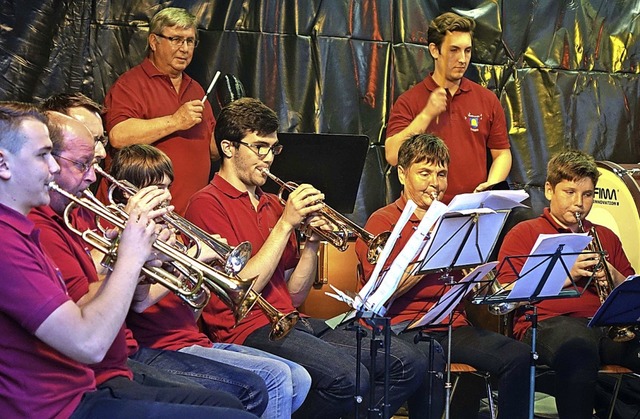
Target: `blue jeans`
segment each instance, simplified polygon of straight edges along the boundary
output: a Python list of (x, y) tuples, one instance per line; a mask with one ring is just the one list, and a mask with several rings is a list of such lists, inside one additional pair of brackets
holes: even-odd
[[(607, 335), (603, 328), (588, 328), (588, 319), (565, 316), (558, 316), (538, 322), (536, 349), (539, 355), (539, 363), (547, 365), (555, 371), (555, 394), (557, 410), (562, 419), (574, 419), (591, 418), (594, 404), (598, 371), (601, 364), (618, 364), (640, 372), (640, 344), (638, 339), (622, 343), (613, 342)], [(531, 344), (531, 328), (523, 336), (523, 341)]]
[[(182, 417), (192, 419), (226, 418), (235, 419), (256, 419), (256, 416), (245, 411), (227, 407), (216, 407), (208, 405), (206, 398), (199, 398), (202, 405), (198, 405), (198, 397), (190, 396), (194, 404), (179, 404), (170, 402), (153, 400), (120, 398), (114, 395), (112, 388), (105, 388), (86, 393), (70, 419), (105, 419), (120, 418), (165, 419)], [(168, 388), (172, 393), (176, 388)], [(129, 381), (127, 378), (121, 379)]]
[(293, 411), (297, 410), (304, 401), (311, 386), (311, 378), (308, 372), (301, 366), (291, 361), (285, 359), (251, 347), (226, 343), (214, 343), (212, 347), (193, 346), (184, 348), (178, 352), (186, 353), (217, 361), (240, 368), (253, 371), (265, 381), (269, 394), (269, 402), (265, 411), (262, 416), (263, 419), (272, 419), (289, 418)]
[[(307, 319), (298, 323), (293, 330), (283, 339), (276, 341), (269, 341), (270, 326), (265, 326), (254, 331), (246, 340), (245, 344), (293, 361), (303, 366), (310, 374), (312, 378), (311, 390), (305, 401), (294, 416), (302, 418), (336, 418), (354, 413), (356, 389), (356, 337), (355, 332), (342, 329), (331, 330), (321, 319)], [(391, 344), (390, 381), (389, 396), (390, 412), (395, 412), (421, 385), (427, 371), (427, 359), (420, 352), (398, 339), (392, 338)], [(362, 358), (359, 394), (368, 400), (369, 390), (369, 367), (371, 358), (368, 339), (364, 339), (361, 354)], [(384, 368), (383, 361), (384, 351), (380, 349), (374, 373), (376, 379), (375, 398), (370, 405), (380, 407), (383, 396), (383, 385)], [(367, 401), (360, 411), (366, 414)]]
[(239, 399), (248, 411), (258, 416), (262, 415), (268, 403), (268, 392), (264, 381), (256, 373), (219, 362), (180, 352), (141, 347), (131, 358), (134, 360), (179, 377), (185, 377), (209, 389), (224, 391), (231, 394)]
[[(463, 326), (453, 330), (452, 334), (451, 361), (455, 363), (466, 363), (480, 370), (489, 372), (493, 378), (498, 379), (498, 411), (501, 418), (517, 419), (528, 418), (529, 394), (530, 356), (531, 350), (530, 346), (514, 339), (488, 330), (470, 326)], [(486, 395), (485, 389), (480, 385), (476, 385), (469, 387), (458, 387), (451, 408), (451, 417), (460, 418), (477, 418), (480, 398)], [(443, 347), (446, 354), (448, 345), (446, 332), (438, 332), (433, 334)]]

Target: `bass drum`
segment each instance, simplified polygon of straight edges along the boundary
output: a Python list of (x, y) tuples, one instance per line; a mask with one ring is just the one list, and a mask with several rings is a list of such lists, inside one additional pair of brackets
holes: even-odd
[(639, 185), (640, 177), (640, 164), (618, 164), (607, 161), (597, 161), (600, 176), (595, 191), (594, 204), (587, 218), (593, 222), (607, 227), (616, 233), (621, 240), (625, 253), (629, 259), (636, 273), (640, 272), (640, 189)]

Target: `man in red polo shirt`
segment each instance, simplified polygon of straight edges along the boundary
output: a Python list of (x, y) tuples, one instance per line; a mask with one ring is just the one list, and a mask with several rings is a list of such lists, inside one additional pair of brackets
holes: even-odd
[[(240, 273), (241, 277), (258, 277), (253, 288), (282, 313), (290, 313), (305, 300), (315, 276), (319, 238), (315, 233), (308, 238), (299, 254), (294, 230), (310, 224), (319, 227), (326, 223), (314, 213), (323, 207), (324, 195), (309, 184), (302, 184), (289, 195), (284, 209), (276, 195), (265, 193), (259, 188), (268, 180), (263, 170), (270, 168), (274, 156), (282, 150), (277, 138), (278, 120), (274, 112), (257, 99), (241, 98), (222, 109), (216, 128), (216, 142), (222, 154), (222, 167), (210, 183), (190, 200), (186, 218), (208, 231), (225, 237), (232, 246), (248, 240), (253, 246), (253, 255)], [(355, 333), (338, 328), (332, 331), (321, 319), (301, 319), (287, 336), (277, 341), (270, 341), (270, 319), (256, 306), (235, 328), (233, 313), (217, 299), (212, 299), (202, 313), (207, 332), (221, 341), (248, 345), (294, 361), (307, 369), (312, 377), (311, 391), (296, 415), (303, 417), (333, 418), (351, 414), (354, 404), (357, 348)], [(390, 411), (394, 411), (419, 388), (426, 374), (427, 359), (412, 346), (392, 337), (390, 376)], [(366, 348), (362, 353), (361, 394), (366, 396), (370, 372), (380, 383), (384, 372), (382, 362), (378, 362), (376, 371), (367, 371), (371, 353)], [(375, 388), (374, 406), (379, 406), (383, 393), (383, 385)]]
[(183, 9), (166, 7), (154, 16), (149, 24), (148, 56), (144, 61), (121, 76), (109, 90), (105, 99), (105, 122), (111, 145), (117, 149), (132, 144), (152, 144), (166, 153), (172, 160), (175, 170), (175, 180), (171, 187), (172, 203), (180, 215), (184, 212), (189, 197), (208, 183), (211, 158), (218, 158), (212, 135), (215, 123), (212, 110), (208, 101), (201, 102), (205, 93), (201, 86), (184, 72), (192, 59), (197, 40), (195, 17)]
[[(446, 204), (457, 194), (484, 190), (507, 179), (512, 162), (504, 112), (496, 95), (463, 76), (471, 59), (472, 37), (475, 21), (449, 12), (436, 17), (428, 27), (429, 51), (434, 60), (434, 71), (422, 81), (400, 96), (392, 107), (386, 131), (385, 152), (387, 161), (393, 166), (397, 165), (399, 147), (405, 140), (414, 135), (424, 133), (432, 133), (443, 139), (449, 148), (451, 157), (451, 174), (448, 188), (443, 200)], [(487, 149), (489, 149), (492, 160), (491, 166), (487, 172)]]
[[(593, 316), (601, 304), (594, 282), (585, 288), (594, 268), (599, 262), (590, 252), (580, 255), (570, 270), (571, 277), (582, 294), (579, 298), (546, 299), (536, 304), (538, 313), (537, 348), (540, 363), (550, 366), (555, 372), (556, 405), (560, 418), (591, 418), (594, 404), (598, 371), (601, 364), (618, 364), (640, 372), (640, 344), (638, 337), (627, 342), (614, 342), (607, 334), (606, 328), (587, 328), (589, 318)], [(499, 261), (510, 256), (529, 255), (539, 234), (552, 234), (578, 232), (577, 212), (583, 219), (587, 217), (592, 207), (599, 172), (593, 157), (576, 150), (566, 150), (553, 157), (548, 163), (545, 196), (551, 202), (540, 217), (519, 223), (506, 235), (499, 253)], [(595, 227), (603, 248), (608, 253), (604, 261), (609, 270), (614, 288), (634, 272), (618, 238), (611, 230), (603, 226), (596, 225), (585, 219), (582, 226), (586, 232)], [(531, 342), (531, 323), (525, 319), (525, 312), (516, 312), (514, 330), (516, 337), (527, 342)], [(498, 279), (502, 282), (511, 282), (524, 265), (525, 257), (510, 258), (510, 263), (515, 269), (502, 269)], [(594, 281), (603, 281), (606, 275), (604, 269), (596, 270)], [(573, 287), (568, 278), (564, 287)], [(521, 281), (530, 277), (524, 276)]]
[(150, 211), (135, 206), (121, 236), (118, 260), (109, 279), (92, 301), (78, 305), (71, 300), (59, 272), (42, 250), (38, 232), (25, 216), (32, 208), (50, 203), (48, 185), (60, 168), (51, 153), (52, 145), (44, 116), (30, 105), (3, 102), (0, 106), (0, 227), (3, 239), (3, 249), (0, 255), (0, 276), (3, 280), (3, 297), (0, 301), (0, 329), (3, 337), (0, 341), (0, 410), (5, 417), (93, 417), (158, 417), (157, 412), (163, 412), (161, 416), (176, 415), (204, 417), (224, 413), (228, 410), (199, 406), (183, 406), (143, 401), (118, 400), (107, 391), (95, 391), (95, 380), (92, 370), (83, 363), (96, 363), (102, 359), (120, 329), (137, 285), (139, 271), (151, 253), (151, 246), (156, 237), (153, 217), (161, 215), (166, 209)]

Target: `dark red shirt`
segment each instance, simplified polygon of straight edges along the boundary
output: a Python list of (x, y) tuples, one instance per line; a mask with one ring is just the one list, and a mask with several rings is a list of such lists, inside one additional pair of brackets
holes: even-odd
[[(192, 100), (201, 100), (205, 93), (201, 86), (185, 73), (183, 73), (180, 91), (176, 92), (169, 77), (158, 71), (151, 61), (147, 58), (139, 65), (126, 72), (112, 85), (105, 99), (106, 114), (105, 119), (107, 132), (111, 131), (115, 125), (130, 118), (151, 119), (171, 115), (183, 104)], [(174, 181), (171, 186), (172, 203), (179, 214), (183, 214), (190, 196), (208, 184), (210, 168), (210, 144), (215, 123), (210, 103), (206, 100), (202, 122), (187, 130), (173, 133), (152, 144), (166, 153), (172, 161), (174, 170)]]
[[(499, 253), (499, 262), (508, 256), (529, 255), (540, 234), (550, 234), (567, 233), (571, 231), (559, 225), (551, 216), (548, 208), (545, 208), (543, 214), (537, 218), (521, 222), (514, 227), (505, 237)], [(537, 303), (539, 321), (562, 315), (585, 318), (592, 317), (601, 304), (593, 283), (584, 290), (587, 278), (583, 278), (575, 282), (579, 291), (584, 291), (580, 297), (574, 298), (547, 299)], [(624, 252), (619, 238), (610, 229), (596, 224), (596, 229), (604, 250), (608, 252), (607, 260), (624, 276), (632, 275), (634, 271)], [(515, 318), (514, 332), (520, 339), (531, 325), (521, 314)], [(499, 280), (503, 283), (514, 281), (515, 275), (511, 269), (500, 268)], [(526, 258), (510, 258), (516, 272), (520, 272)], [(589, 230), (594, 224), (585, 219), (584, 224), (585, 229)], [(529, 279), (525, 275), (522, 280)]]
[[(54, 212), (49, 205), (32, 209), (28, 216), (41, 231), (42, 245), (46, 253), (59, 267), (71, 298), (76, 302), (89, 292), (89, 284), (99, 281), (95, 267), (87, 246), (80, 237), (68, 231), (61, 217)], [(101, 363), (89, 365), (95, 372), (97, 385), (117, 376), (124, 376), (132, 379), (133, 375), (127, 364), (127, 357), (128, 353), (124, 323)]]
[[(210, 184), (193, 196), (187, 209), (186, 218), (207, 231), (224, 237), (232, 247), (244, 241), (250, 241), (253, 254), (259, 251), (283, 212), (283, 207), (277, 196), (257, 190), (259, 201), (257, 210), (253, 207), (248, 193), (239, 191), (216, 173)], [(234, 328), (234, 320), (231, 310), (213, 295), (210, 302), (205, 308), (202, 316), (210, 336), (216, 336), (218, 341), (242, 344), (248, 335), (257, 329), (268, 324), (269, 320), (257, 306)], [(295, 267), (299, 257), (294, 233), (292, 234), (275, 271), (269, 282), (261, 292), (262, 296), (281, 312), (288, 313), (294, 309), (285, 278), (285, 271)]]
[(177, 351), (183, 348), (193, 346), (212, 347), (212, 342), (198, 329), (192, 309), (173, 293), (169, 293), (166, 297), (148, 308), (142, 313), (137, 313), (130, 311), (126, 321), (128, 326), (133, 332), (139, 344), (147, 347)]
[[(444, 284), (441, 278), (439, 273), (426, 275), (406, 293), (395, 299), (385, 314), (390, 317), (392, 324), (396, 324), (407, 321), (412, 322), (421, 318), (438, 300), (443, 294), (449, 290), (450, 286)], [(366, 223), (365, 230), (374, 235), (387, 231), (392, 231), (406, 206), (406, 199), (403, 193), (398, 200), (374, 212)], [(385, 270), (390, 266), (409, 240), (421, 221), (413, 214), (403, 229), (400, 236), (395, 245), (385, 264)], [(367, 245), (359, 238), (356, 242), (356, 253), (363, 268), (362, 286), (369, 279), (375, 267), (367, 261)], [(453, 310), (453, 328), (460, 327), (468, 324), (465, 318), (462, 303)], [(454, 276), (461, 277), (460, 273), (456, 272)], [(442, 324), (448, 324), (447, 318)]]
[[(443, 202), (448, 203), (455, 195), (472, 192), (478, 184), (486, 181), (488, 175), (487, 166), (487, 149), (506, 149), (510, 148), (505, 115), (497, 96), (487, 89), (463, 77), (457, 91), (453, 96), (448, 98), (447, 110), (439, 115), (438, 119), (431, 122), (426, 131), (434, 134), (443, 139), (449, 149), (451, 160), (449, 166), (448, 186)], [(438, 86), (430, 75), (401, 95), (392, 107), (386, 130), (387, 138), (396, 134), (406, 128), (424, 108), (431, 94)]]
[(93, 371), (84, 365), (60, 353), (37, 338), (34, 333), (49, 316), (63, 304), (70, 300), (59, 272), (41, 249), (39, 235), (32, 222), (17, 212), (0, 204), (0, 229), (2, 236), (2, 250), (0, 254), (0, 277), (2, 281), (2, 297), (0, 301), (0, 387), (0, 413), (6, 418), (25, 417), (49, 418), (54, 417), (68, 418), (77, 407), (84, 393), (95, 390), (95, 381)]

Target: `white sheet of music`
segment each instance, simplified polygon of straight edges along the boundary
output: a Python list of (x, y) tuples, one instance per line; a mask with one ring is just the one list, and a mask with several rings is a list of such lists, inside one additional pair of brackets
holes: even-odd
[[(555, 253), (560, 246), (562, 246), (562, 253), (561, 258), (569, 271), (578, 257), (577, 253), (582, 252), (592, 239), (585, 233), (562, 233), (560, 234), (540, 234), (531, 251), (530, 255), (525, 262), (520, 273), (521, 279), (516, 280), (508, 298), (521, 298), (525, 299), (532, 296), (549, 264), (542, 255), (549, 255)], [(567, 276), (565, 269), (559, 261), (554, 266), (538, 296), (543, 297), (549, 297), (558, 295), (562, 289)]]
[[(380, 315), (384, 315), (384, 305), (391, 297), (395, 292), (401, 279), (410, 263), (415, 260), (428, 239), (429, 233), (437, 221), (447, 210), (447, 206), (441, 202), (435, 201), (430, 206), (417, 228), (393, 262), (384, 276), (378, 287), (365, 301), (365, 307)], [(379, 260), (376, 267), (383, 266), (384, 263)], [(368, 282), (375, 277), (376, 269)], [(367, 294), (360, 293), (361, 298)]]
[(368, 280), (355, 298), (353, 307), (358, 310), (362, 309), (363, 301), (368, 300), (369, 297), (380, 284), (381, 278), (379, 279), (380, 274), (384, 265), (395, 245), (404, 227), (414, 212), (418, 205), (413, 202), (409, 198), (402, 213), (392, 231), (390, 236), (386, 242), (378, 258), (373, 272)]
[(518, 206), (523, 207), (522, 201), (529, 197), (528, 193), (521, 189), (519, 190), (494, 190), (472, 193), (466, 193), (457, 195), (450, 201), (449, 208), (449, 212), (457, 212), (462, 210), (482, 208), (489, 208), (494, 210), (505, 209), (510, 209)]

